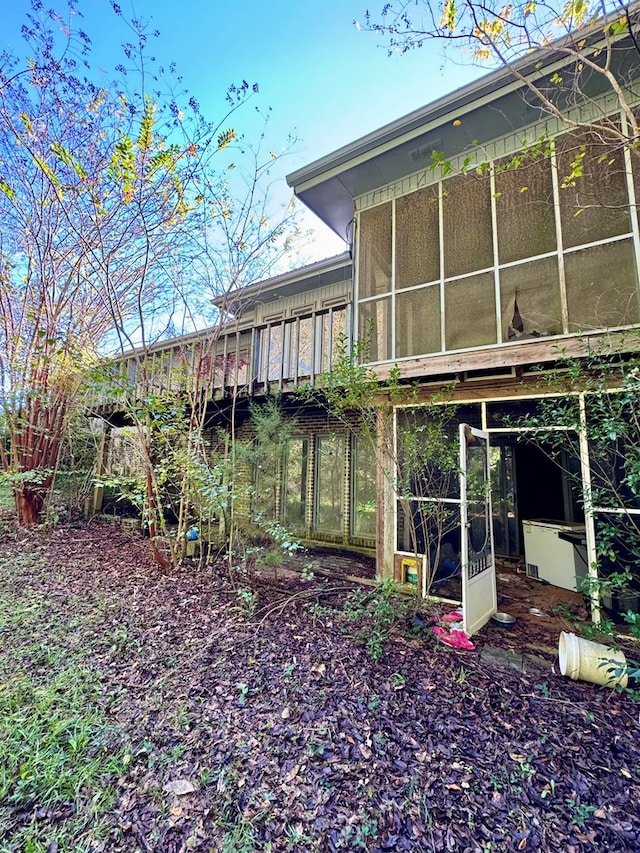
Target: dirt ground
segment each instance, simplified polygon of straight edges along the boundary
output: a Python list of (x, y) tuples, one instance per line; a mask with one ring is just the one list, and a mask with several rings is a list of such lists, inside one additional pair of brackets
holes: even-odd
[[(520, 561), (498, 558), (496, 572), (498, 610), (507, 613), (516, 619), (515, 625), (507, 629), (490, 621), (475, 640), (480, 649), (487, 644), (526, 654), (537, 655), (557, 662), (559, 636), (562, 631), (576, 631), (579, 624), (590, 620), (583, 594), (570, 591), (527, 577)], [(276, 569), (257, 569), (258, 573), (264, 580), (293, 582), (303, 565), (307, 565), (315, 572), (325, 572), (331, 577), (345, 576), (362, 578), (372, 581), (375, 576), (375, 562), (373, 558), (344, 552), (338, 553), (329, 549), (315, 549), (302, 556), (289, 561)], [(444, 613), (451, 608), (444, 605), (439, 609)], [(453, 597), (459, 596), (459, 589), (452, 590)]]
[[(30, 850), (182, 853), (253, 851), (451, 851), (457, 853), (540, 851), (629, 853), (640, 849), (640, 729), (637, 705), (624, 693), (560, 677), (556, 663), (558, 634), (571, 624), (552, 610), (551, 590), (504, 565), (499, 572), (499, 605), (518, 619), (510, 632), (490, 623), (474, 639), (476, 651), (462, 651), (439, 644), (428, 629), (417, 633), (399, 622), (375, 661), (364, 646), (376, 624), (348, 598), (354, 583), (318, 575), (309, 581), (280, 568), (258, 579), (229, 574), (224, 564), (162, 572), (152, 563), (145, 540), (133, 533), (95, 523), (43, 532), (8, 531), (0, 541), (0, 595), (32, 608), (44, 600), (48, 621), (25, 632), (0, 626), (0, 683), (9, 684), (20, 646), (35, 635), (62, 623), (61, 649), (100, 682), (96, 698), (128, 760), (103, 784), (113, 792), (109, 807), (98, 818), (92, 810), (93, 792), (80, 792), (70, 805), (20, 798), (19, 770), (0, 809), (0, 849), (5, 853), (23, 851), (26, 828), (36, 840)], [(537, 656), (538, 666), (524, 673), (486, 654), (494, 648)], [(355, 563), (324, 552), (315, 559), (351, 575)], [(569, 594), (568, 605), (581, 608), (581, 600)], [(371, 561), (361, 560), (362, 571), (371, 573)], [(72, 829), (84, 817), (82, 832)], [(546, 614), (533, 617), (531, 606)]]
[(497, 565), (497, 581), (498, 609), (515, 617), (516, 622), (512, 629), (505, 629), (491, 622), (482, 632), (488, 642), (495, 640), (497, 644), (520, 649), (524, 653), (540, 653), (544, 656), (557, 656), (559, 635), (563, 631), (576, 631), (576, 623), (585, 622), (589, 617), (582, 594), (562, 589), (526, 576), (519, 564), (505, 561)]

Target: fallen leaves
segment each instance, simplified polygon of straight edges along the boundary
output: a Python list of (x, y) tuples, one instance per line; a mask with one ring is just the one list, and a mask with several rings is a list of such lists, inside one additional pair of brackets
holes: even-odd
[(162, 790), (180, 797), (189, 794), (194, 793), (196, 789), (195, 785), (190, 781), (186, 779), (179, 779), (166, 782), (162, 787)]
[[(564, 700), (553, 703), (535, 687), (540, 676), (485, 668), (474, 655), (465, 659), (464, 684), (448, 650), (408, 638), (387, 643), (382, 660), (375, 664), (337, 627), (339, 620), (309, 612), (304, 599), (290, 604), (285, 596), (299, 581), (291, 580), (282, 592), (272, 585), (260, 591), (260, 605), (276, 614), (262, 621), (237, 614), (235, 593), (223, 571), (189, 569), (166, 576), (151, 564), (139, 543), (93, 524), (89, 530), (54, 532), (47, 542), (47, 571), (37, 576), (3, 576), (3, 582), (41, 587), (56, 605), (56, 615), (74, 626), (73, 642), (86, 648), (86, 665), (100, 670), (103, 700), (116, 724), (127, 733), (129, 747), (117, 780), (106, 851), (120, 853), (132, 850), (173, 853), (245, 849), (349, 851), (540, 851), (640, 850), (640, 783), (633, 769), (640, 764), (638, 738), (618, 735), (637, 730), (637, 714), (624, 697), (612, 695), (602, 704), (592, 686), (548, 676), (548, 686)], [(63, 820), (47, 809), (42, 820)], [(319, 592), (327, 581), (315, 577), (314, 583)], [(344, 573), (348, 573), (346, 557), (338, 557)], [(583, 828), (571, 821), (585, 817)], [(341, 595), (331, 592), (338, 607)]]

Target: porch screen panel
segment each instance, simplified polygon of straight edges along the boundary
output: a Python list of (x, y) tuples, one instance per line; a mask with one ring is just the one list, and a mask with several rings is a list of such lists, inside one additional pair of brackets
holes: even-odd
[(637, 323), (639, 319), (637, 285), (632, 240), (624, 240), (567, 254), (564, 258), (570, 331), (601, 329)]
[[(599, 570), (602, 576), (606, 577), (614, 572), (619, 572), (625, 567), (631, 567), (633, 571), (638, 564), (640, 553), (640, 515), (634, 512), (617, 512), (605, 511), (595, 513), (596, 542), (607, 543), (607, 547), (600, 555), (600, 563)], [(637, 595), (633, 587), (627, 594), (633, 596)]]
[[(640, 209), (640, 151), (637, 147), (631, 148), (631, 164), (633, 179), (636, 208)], [(636, 119), (640, 119), (640, 110), (634, 111), (636, 115)]]
[(458, 425), (460, 421), (469, 422), (465, 416), (465, 409), (454, 406), (416, 406), (397, 411), (397, 487), (399, 494), (410, 496), (415, 499), (431, 499), (436, 498), (456, 499), (460, 498)]
[(239, 385), (244, 385), (248, 382), (251, 338), (251, 332), (243, 332), (240, 336), (239, 349), (237, 359), (237, 381)]
[(353, 533), (357, 536), (374, 538), (376, 534), (377, 502), (377, 482), (376, 461), (374, 448), (370, 439), (363, 436), (355, 436), (354, 443), (353, 476), (354, 480), (353, 515)]
[(336, 310), (326, 313), (318, 318), (318, 331), (321, 350), (321, 360), (319, 372), (329, 372), (339, 357), (339, 351), (344, 342), (346, 327), (344, 310)]
[(493, 266), (492, 221), (490, 183), (488, 175), (480, 176), (469, 174), (451, 178), (443, 182), (443, 224), (444, 246), (444, 271), (446, 277), (456, 276)]
[(428, 548), (428, 539), (427, 534), (420, 511), (420, 504), (416, 501), (403, 500), (398, 502), (397, 509), (397, 550), (411, 553), (424, 554)]
[(268, 381), (277, 381), (280, 377), (281, 367), (283, 356), (283, 342), (282, 327), (279, 325), (272, 325), (269, 330), (268, 368)]
[(518, 552), (518, 539), (516, 523), (514, 450), (512, 446), (494, 446), (489, 447), (492, 514), (492, 518), (495, 553), (506, 556), (516, 556)]
[(499, 262), (506, 263), (554, 251), (557, 245), (556, 236), (551, 164), (549, 157), (541, 157), (536, 160), (530, 159), (516, 169), (508, 168), (509, 160), (498, 161), (495, 174), (497, 227)]
[(311, 317), (307, 317), (300, 320), (298, 329), (297, 352), (298, 376), (303, 377), (310, 376), (312, 363), (313, 349), (313, 321)]
[(399, 551), (428, 556), (429, 576), (428, 586), (434, 583), (444, 582), (458, 575), (460, 570), (460, 509), (458, 504), (445, 504), (433, 502), (404, 500), (398, 503), (397, 520), (397, 546)]
[(445, 283), (445, 332), (447, 349), (459, 349), (491, 344), (497, 342), (497, 326), (496, 321), (494, 279), (493, 274), (487, 273)]
[(321, 373), (329, 372), (330, 356), (330, 328), (331, 326), (329, 313), (325, 313), (316, 317), (316, 345), (319, 358), (316, 367), (316, 372)]
[[(629, 202), (623, 153), (615, 146), (598, 143), (594, 134), (583, 133), (579, 135), (574, 133), (561, 136), (558, 141), (558, 174), (560, 185), (560, 203), (563, 243), (565, 249), (630, 232), (631, 226), (628, 206)], [(572, 176), (574, 165), (583, 172), (580, 176)], [(581, 146), (585, 146), (584, 157)]]
[(317, 437), (316, 512), (316, 526), (319, 531), (338, 533), (342, 531), (344, 494), (345, 454), (345, 437), (337, 435), (326, 435)]
[(502, 339), (507, 341), (562, 334), (562, 314), (558, 264), (556, 257), (543, 259), (500, 270), (500, 284)]
[[(587, 395), (585, 400), (587, 428), (590, 445), (590, 462), (594, 505), (600, 508), (620, 510), (640, 510), (640, 448), (636, 440), (636, 425), (638, 418), (638, 404), (635, 392), (630, 390), (620, 393)], [(612, 422), (623, 422), (628, 425), (626, 429), (618, 427), (612, 431), (607, 425)], [(640, 515), (635, 520), (640, 525)], [(640, 548), (637, 555), (640, 559)]]
[(441, 347), (441, 321), (440, 288), (437, 284), (426, 287), (396, 295), (396, 357), (419, 355), (439, 351)]
[(391, 253), (392, 238), (391, 203), (389, 203), (361, 212), (359, 219), (359, 251), (358, 284), (360, 298), (376, 295), (389, 292), (391, 288), (392, 252)]
[(359, 311), (358, 338), (362, 341), (366, 341), (368, 345), (367, 361), (381, 361), (391, 358), (391, 306), (390, 299), (377, 300), (360, 304)]
[(439, 227), (439, 215), (437, 186), (424, 189), (399, 198), (396, 203), (396, 289), (436, 281), (440, 276)]
[(336, 364), (344, 350), (346, 339), (346, 309), (340, 309), (332, 312), (331, 352), (330, 356), (331, 368)]
[(307, 483), (308, 439), (291, 439), (288, 444), (286, 459), (285, 475), (283, 479), (284, 491), (283, 511), (285, 524), (300, 530), (305, 524), (305, 516)]
[(487, 425), (488, 429), (511, 427), (530, 429), (541, 422), (551, 424), (555, 422), (562, 424), (569, 424), (578, 423), (580, 417), (577, 397), (571, 396), (559, 397), (550, 395), (541, 399), (532, 399), (488, 402), (486, 406)]

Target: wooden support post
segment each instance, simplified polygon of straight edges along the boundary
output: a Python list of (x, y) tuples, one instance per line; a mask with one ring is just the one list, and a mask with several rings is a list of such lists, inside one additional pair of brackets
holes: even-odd
[(348, 431), (345, 436), (344, 468), (343, 491), (342, 539), (344, 544), (348, 544), (351, 536), (351, 518), (353, 479), (352, 449), (353, 437)]
[(91, 515), (94, 516), (102, 511), (104, 492), (104, 487), (101, 482), (103, 476), (106, 471), (108, 453), (112, 427), (106, 422), (104, 422), (98, 452), (96, 468), (96, 482), (94, 487), (93, 502)]
[(376, 552), (376, 580), (394, 576), (395, 532), (395, 495), (393, 485), (395, 481), (393, 412), (379, 408), (376, 419), (377, 445), (376, 449), (377, 481), (378, 498), (377, 503)]

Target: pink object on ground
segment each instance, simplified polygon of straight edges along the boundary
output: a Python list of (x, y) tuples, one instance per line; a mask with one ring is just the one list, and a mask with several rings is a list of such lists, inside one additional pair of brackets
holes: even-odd
[(452, 629), (448, 631), (440, 626), (436, 626), (432, 629), (435, 636), (442, 642), (454, 648), (469, 650), (475, 650), (475, 646), (468, 638), (464, 631), (457, 629)]
[(438, 622), (439, 621), (443, 623), (457, 623), (463, 621), (463, 615), (458, 611), (451, 611), (451, 612), (439, 618)]

